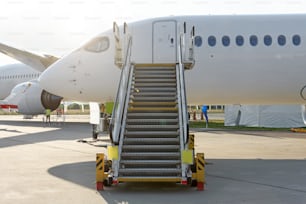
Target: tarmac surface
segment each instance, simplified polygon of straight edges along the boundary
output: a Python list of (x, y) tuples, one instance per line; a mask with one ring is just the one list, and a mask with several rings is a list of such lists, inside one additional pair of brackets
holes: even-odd
[(124, 204), (143, 203), (255, 203), (289, 203), (294, 204), (306, 203), (306, 133), (253, 131), (230, 131), (206, 129), (195, 129), (195, 146), (196, 152), (204, 152), (206, 159), (207, 182), (205, 191), (198, 191), (194, 188), (172, 183), (125, 183), (110, 187), (100, 192), (95, 191), (95, 153), (100, 152), (106, 153), (105, 145), (109, 144), (108, 135), (99, 135), (99, 142), (87, 143), (83, 141), (91, 141), (91, 126), (86, 122), (86, 118), (67, 117), (66, 123), (54, 122), (49, 126), (44, 124), (40, 118), (29, 120), (24, 120), (18, 116), (0, 116), (0, 203), (6, 204), (65, 203), (120, 203)]

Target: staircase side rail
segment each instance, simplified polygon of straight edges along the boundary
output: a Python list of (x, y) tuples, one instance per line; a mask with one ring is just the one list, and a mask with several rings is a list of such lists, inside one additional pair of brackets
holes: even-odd
[(183, 35), (181, 35), (179, 40), (178, 49), (179, 68), (179, 79), (180, 89), (181, 101), (180, 108), (182, 115), (183, 136), (185, 146), (188, 142), (188, 136), (189, 122), (187, 108), (187, 102), (186, 91), (185, 82), (184, 69), (184, 65), (182, 60), (182, 56), (184, 55), (183, 51), (182, 46), (184, 42), (184, 38)]
[(193, 61), (194, 59), (194, 40), (195, 30), (194, 26), (193, 26), (190, 33), (189, 44), (189, 55), (188, 59), (189, 61)]
[[(180, 134), (180, 148), (182, 153), (185, 149), (186, 149), (188, 141), (188, 122), (189, 122), (188, 118), (186, 118), (185, 110), (187, 111), (185, 92), (184, 70), (184, 65), (182, 61), (182, 57), (185, 53), (183, 52), (186, 51), (182, 49), (184, 36), (185, 35), (181, 34), (178, 39), (178, 48), (177, 52), (178, 58), (178, 63), (176, 67), (177, 73), (177, 90), (178, 96), (179, 116), (179, 124), (180, 130), (179, 128)], [(181, 165), (182, 180), (186, 179), (188, 175), (188, 173), (189, 165), (182, 162)]]
[[(180, 75), (180, 71), (181, 67), (180, 64), (177, 64), (176, 69), (177, 87), (177, 91), (178, 105), (178, 109), (179, 115), (178, 113), (179, 125), (180, 141), (185, 141), (184, 128), (183, 116), (182, 111), (182, 99), (181, 92)], [(183, 151), (184, 147), (183, 143), (181, 143), (181, 144), (181, 148)]]
[(188, 42), (186, 42), (186, 26), (184, 23), (184, 29), (183, 40), (181, 40), (182, 46), (183, 55), (182, 56), (182, 61), (184, 65), (185, 69), (192, 69), (195, 63), (194, 56), (194, 42), (195, 30), (194, 25), (192, 28), (190, 34), (190, 36), (188, 36)]
[[(121, 129), (119, 137), (119, 146), (118, 150), (119, 150), (118, 154), (119, 156), (119, 160), (116, 161), (117, 163), (118, 164), (120, 163), (122, 150), (123, 143), (124, 139), (124, 135), (125, 131), (124, 132), (126, 125), (127, 115), (129, 104), (130, 97), (131, 93), (132, 80), (131, 80), (133, 76), (134, 70), (134, 65), (131, 65), (129, 76), (128, 86), (126, 94), (126, 99), (124, 103), (123, 116), (122, 118)], [(116, 165), (115, 165), (113, 169), (114, 173), (114, 177), (118, 177), (119, 170), (118, 165)]]
[(117, 94), (114, 105), (112, 113), (112, 119), (110, 125), (110, 136), (112, 143), (117, 144), (119, 143), (119, 138), (121, 129), (122, 115), (124, 109), (124, 105), (126, 100), (126, 93), (130, 74), (131, 64), (130, 57), (131, 59), (131, 52), (132, 38), (131, 36), (127, 34), (127, 42), (128, 40), (124, 64), (121, 73)]
[[(120, 35), (119, 28), (116, 22), (113, 22), (113, 34), (115, 42), (115, 56), (114, 63), (116, 66), (121, 67), (121, 70), (119, 82), (116, 95), (111, 118), (109, 128), (110, 138), (112, 143), (114, 143), (114, 136), (116, 133), (116, 131), (114, 129), (114, 121), (117, 119), (116, 114), (117, 116), (116, 111), (118, 107), (118, 101), (120, 90), (120, 89), (122, 86), (123, 76), (124, 72), (124, 68), (122, 64), (122, 55), (121, 40)], [(115, 131), (114, 133), (112, 132)], [(120, 64), (119, 62), (120, 60)]]
[(120, 68), (123, 68), (123, 58), (122, 53), (123, 55), (122, 50), (122, 42), (120, 36), (120, 31), (118, 26), (116, 22), (113, 22), (113, 33), (115, 41), (115, 53), (114, 64)]
[[(183, 121), (182, 106), (181, 86), (180, 81), (180, 70), (182, 67), (180, 63), (179, 62), (176, 66), (177, 87), (178, 108), (178, 112), (179, 112), (178, 116), (179, 122), (179, 128), (180, 146), (180, 152), (182, 153), (185, 148), (186, 145), (185, 144), (184, 126), (185, 126)], [(181, 166), (181, 171), (182, 179), (185, 179), (186, 177), (186, 166), (182, 161)]]

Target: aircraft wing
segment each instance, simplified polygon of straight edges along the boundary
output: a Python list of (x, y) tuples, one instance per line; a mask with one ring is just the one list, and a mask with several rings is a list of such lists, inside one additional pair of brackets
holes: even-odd
[(23, 50), (19, 49), (0, 43), (0, 52), (21, 62), (37, 70), (42, 72), (43, 71), (56, 61), (60, 58), (50, 55), (42, 55), (36, 54)]

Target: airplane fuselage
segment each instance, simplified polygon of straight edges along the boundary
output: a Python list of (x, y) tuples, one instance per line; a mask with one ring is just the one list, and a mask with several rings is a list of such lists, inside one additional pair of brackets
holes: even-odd
[[(128, 27), (132, 37), (132, 62), (137, 63), (173, 63), (177, 61), (177, 45), (179, 33), (183, 32), (183, 23), (186, 22), (188, 33), (193, 25), (195, 29), (195, 46), (194, 50), (195, 66), (190, 70), (186, 70), (186, 80), (188, 103), (225, 104), (304, 104), (306, 99), (306, 44), (306, 15), (255, 15), (251, 16), (188, 16), (159, 18), (130, 23)], [(77, 100), (84, 101), (95, 101), (100, 102), (114, 99), (121, 70), (114, 65), (114, 39), (112, 29), (99, 35), (93, 40), (54, 63), (40, 78), (40, 82), (45, 89), (52, 93)], [(99, 51), (95, 52), (91, 49), (96, 49), (94, 40), (100, 41)], [(57, 81), (56, 85), (47, 83), (52, 80)]]
[(10, 94), (12, 89), (18, 84), (24, 82), (29, 81), (33, 79), (37, 79), (41, 73), (37, 71), (26, 65), (22, 64), (8, 64), (10, 65), (5, 65), (0, 67), (0, 100), (2, 100), (6, 98)]

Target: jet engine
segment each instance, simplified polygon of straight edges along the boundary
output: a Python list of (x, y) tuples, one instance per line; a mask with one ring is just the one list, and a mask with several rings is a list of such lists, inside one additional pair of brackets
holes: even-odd
[(32, 81), (21, 83), (15, 86), (12, 90), (10, 96), (8, 96), (7, 101), (12, 104), (16, 104), (18, 107), (18, 112), (25, 115), (32, 115), (43, 114), (45, 111), (45, 109), (49, 109), (54, 110), (59, 106), (62, 99), (62, 97), (57, 96), (50, 93), (42, 89), (36, 80)]

